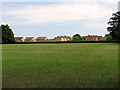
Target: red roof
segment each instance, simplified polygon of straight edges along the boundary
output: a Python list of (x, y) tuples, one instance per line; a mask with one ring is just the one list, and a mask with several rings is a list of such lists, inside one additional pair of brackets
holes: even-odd
[(35, 37), (26, 37), (25, 41), (26, 40), (31, 40)]
[(22, 37), (15, 37), (16, 40), (21, 40), (22, 38), (25, 39)]

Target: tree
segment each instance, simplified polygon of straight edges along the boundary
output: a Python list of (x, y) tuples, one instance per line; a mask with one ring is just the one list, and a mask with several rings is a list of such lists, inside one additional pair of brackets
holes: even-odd
[(120, 41), (120, 12), (116, 12), (115, 14), (114, 12), (112, 16), (109, 20), (108, 25), (109, 25), (111, 26), (107, 28), (107, 31), (111, 33), (108, 34), (111, 35), (113, 40), (118, 40), (119, 39)]
[(78, 41), (82, 40), (81, 36), (79, 34), (75, 34), (73, 37), (73, 41)]
[(15, 43), (15, 40), (14, 35), (12, 31), (8, 25), (1, 25), (0, 27), (0, 31), (2, 34), (2, 43), (6, 44), (10, 44)]
[(107, 40), (112, 40), (112, 36), (108, 34), (106, 34), (105, 37), (107, 37)]

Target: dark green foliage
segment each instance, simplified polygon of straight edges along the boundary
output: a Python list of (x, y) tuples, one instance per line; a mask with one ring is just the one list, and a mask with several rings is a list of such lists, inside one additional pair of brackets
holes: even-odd
[(19, 42), (24, 42), (22, 40)]
[(2, 34), (2, 43), (5, 44), (10, 44), (15, 43), (14, 35), (12, 31), (8, 25), (1, 25), (0, 28), (1, 28), (0, 31)]
[(108, 37), (107, 35), (107, 40), (112, 40), (112, 36), (110, 34)]
[(107, 37), (107, 40), (112, 40), (112, 36), (108, 34), (104, 35)]
[(75, 41), (81, 41), (82, 39), (80, 35), (79, 34), (75, 34), (73, 37), (73, 41), (77, 42)]
[(120, 40), (120, 12), (117, 12), (113, 14), (108, 23), (108, 24), (111, 26), (107, 28), (108, 32), (110, 32), (109, 36), (110, 35), (111, 35), (113, 40)]
[(83, 39), (84, 40), (86, 40), (85, 36)]
[[(79, 41), (50, 41), (36, 42), (17, 42), (14, 44), (44, 44), (42, 43), (47, 44), (58, 44), (62, 43), (60, 44), (65, 43), (118, 43), (118, 40), (113, 40), (107, 39), (109, 40), (101, 41), (85, 41), (87, 40), (81, 41), (83, 40)], [(111, 36), (110, 35), (110, 37), (111, 37)]]

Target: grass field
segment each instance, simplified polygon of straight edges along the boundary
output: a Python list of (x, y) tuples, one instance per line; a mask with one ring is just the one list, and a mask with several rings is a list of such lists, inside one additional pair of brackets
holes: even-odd
[(2, 53), (3, 77), (3, 88), (102, 88), (109, 87), (107, 88), (117, 87), (118, 83), (118, 44), (114, 43), (77, 43), (69, 44), (71, 43), (67, 44), (22, 44), (16, 45), (18, 44), (10, 45), (3, 45), (2, 48), (3, 52)]

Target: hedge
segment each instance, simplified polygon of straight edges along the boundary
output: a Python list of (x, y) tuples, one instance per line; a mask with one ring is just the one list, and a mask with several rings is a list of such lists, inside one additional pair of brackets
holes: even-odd
[(48, 41), (34, 42), (17, 42), (14, 44), (34, 44), (47, 43), (119, 43), (119, 41), (114, 40), (108, 41), (109, 40), (105, 41), (81, 41), (77, 42), (73, 41)]

